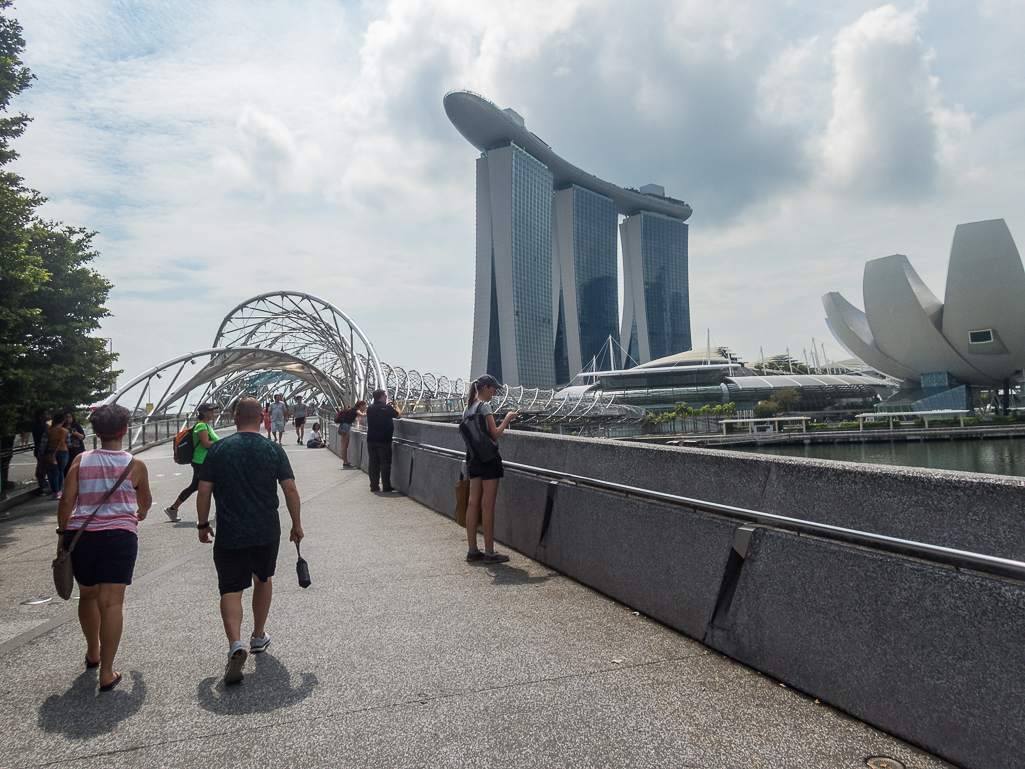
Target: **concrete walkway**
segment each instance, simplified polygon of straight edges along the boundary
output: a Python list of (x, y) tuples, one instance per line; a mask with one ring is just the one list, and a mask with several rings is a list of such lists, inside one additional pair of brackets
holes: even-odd
[(116, 664), (127, 678), (116, 691), (97, 695), (95, 673), (83, 671), (84, 646), (71, 601), (25, 607), (22, 599), (52, 595), (49, 568), (55, 544), (55, 502), (38, 500), (19, 507), (19, 516), (0, 525), (0, 724), (0, 767), (702, 767), (863, 767), (872, 756), (889, 756), (909, 767), (941, 767), (945, 764), (777, 683), (513, 552), (511, 563), (491, 567), (464, 563), (464, 533), (448, 519), (398, 495), (373, 495), (362, 472), (345, 469), (332, 453), (287, 445), (303, 499), (304, 547), (315, 584), (304, 592), (295, 583), (294, 548), (283, 541), (268, 631), (274, 640), (268, 653), (249, 659), (243, 684), (226, 690), (221, 682), (226, 654), (210, 548), (197, 543), (194, 502), (182, 506), (184, 522), (172, 525), (160, 511), (188, 481), (165, 445), (141, 454), (150, 469), (157, 504), (141, 526), (136, 580), (126, 597), (124, 636)]

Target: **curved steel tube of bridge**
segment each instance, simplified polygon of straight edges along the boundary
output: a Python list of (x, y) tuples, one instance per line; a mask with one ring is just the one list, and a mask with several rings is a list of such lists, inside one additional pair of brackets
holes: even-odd
[[(468, 390), (467, 381), (382, 363), (367, 335), (347, 314), (331, 303), (305, 292), (278, 291), (257, 295), (236, 306), (223, 319), (217, 331), (213, 347), (181, 355), (143, 372), (107, 398), (104, 403), (122, 402), (138, 415), (144, 402), (148, 405), (143, 422), (162, 417), (187, 415), (201, 401), (213, 401), (227, 409), (242, 397), (255, 397), (264, 402), (277, 392), (291, 400), (299, 394), (323, 408), (335, 408), (370, 398), (374, 389), (383, 388), (409, 413), (461, 413)], [(615, 399), (584, 393), (558, 399), (556, 390), (502, 387), (493, 404), (496, 411), (519, 410), (532, 417), (559, 420), (610, 411)], [(618, 407), (628, 419), (638, 417), (630, 407)], [(198, 371), (186, 373), (189, 366), (204, 363)], [(170, 373), (166, 387), (161, 380)]]

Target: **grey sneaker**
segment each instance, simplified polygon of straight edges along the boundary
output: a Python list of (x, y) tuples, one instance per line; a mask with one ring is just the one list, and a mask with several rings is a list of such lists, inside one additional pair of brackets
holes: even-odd
[(248, 655), (243, 643), (240, 640), (232, 644), (224, 677), (224, 684), (229, 685), (240, 683), (244, 679), (243, 668)]
[(494, 564), (507, 562), (510, 560), (509, 556), (495, 552), (484, 554), (484, 564)]
[(179, 518), (176, 510), (172, 507), (168, 507), (163, 510), (168, 517), (171, 522), (178, 522)]
[(265, 651), (269, 645), (271, 640), (269, 636), (265, 631), (262, 638), (251, 637), (250, 642), (250, 653), (255, 654), (261, 653)]

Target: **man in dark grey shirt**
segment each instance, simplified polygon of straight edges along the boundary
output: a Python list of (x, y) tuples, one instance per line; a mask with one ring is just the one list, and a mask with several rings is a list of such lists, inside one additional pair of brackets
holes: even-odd
[(213, 554), (220, 594), (220, 611), (230, 647), (224, 682), (230, 684), (242, 681), (247, 652), (241, 637), (243, 591), (252, 585), (254, 589), (252, 603), (254, 627), (249, 643), (251, 653), (263, 652), (271, 642), (265, 630), (272, 594), (271, 578), (274, 574), (281, 531), (278, 514), (278, 484), (282, 489), (292, 524), (289, 539), (297, 544), (303, 537), (300, 516), (300, 500), (289, 461), (282, 447), (260, 435), (263, 408), (255, 398), (243, 398), (235, 407), (236, 434), (214, 443), (201, 466), (197, 501), (199, 540), (204, 543), (212, 542), (215, 533), (209, 521), (211, 495), (215, 499), (218, 529)]
[(394, 428), (393, 419), (401, 419), (401, 413), (394, 401), (386, 402), (387, 395), (385, 390), (379, 389), (373, 392), (374, 402), (366, 409), (367, 429), (367, 442), (370, 485), (372, 491), (394, 492), (391, 482), (392, 442)]
[(301, 445), (304, 443), (304, 436), (305, 424), (307, 416), (307, 404), (303, 403), (302, 396), (296, 396), (293, 408), (293, 420), (298, 440), (296, 444)]

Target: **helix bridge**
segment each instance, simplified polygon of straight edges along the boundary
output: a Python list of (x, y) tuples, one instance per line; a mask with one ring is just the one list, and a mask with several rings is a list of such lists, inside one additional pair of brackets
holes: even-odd
[[(280, 291), (257, 295), (238, 305), (224, 317), (209, 348), (185, 353), (145, 371), (116, 390), (103, 403), (119, 403), (137, 416), (134, 429), (144, 429), (148, 423), (188, 418), (200, 402), (214, 402), (226, 413), (240, 398), (253, 397), (265, 403), (279, 393), (289, 402), (299, 395), (325, 417), (362, 399), (370, 403), (373, 390), (384, 389), (406, 415), (445, 421), (457, 421), (465, 405), (469, 381), (383, 363), (369, 338), (352, 318), (335, 305), (308, 293)], [(583, 386), (556, 390), (503, 386), (492, 403), (496, 413), (519, 411), (522, 425), (589, 423), (597, 420), (632, 421), (641, 418), (644, 411), (615, 403), (615, 398)]]

